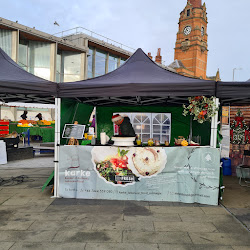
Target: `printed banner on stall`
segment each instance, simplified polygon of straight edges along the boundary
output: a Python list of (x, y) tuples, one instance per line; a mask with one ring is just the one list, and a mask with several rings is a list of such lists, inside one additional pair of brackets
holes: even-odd
[(123, 200), (169, 201), (175, 202), (198, 203), (213, 205), (218, 205), (220, 162), (219, 150), (207, 147), (176, 147), (172, 148), (154, 147), (131, 147), (87, 146), (70, 146), (66, 145), (60, 147), (59, 176), (59, 196), (67, 198), (102, 199)]

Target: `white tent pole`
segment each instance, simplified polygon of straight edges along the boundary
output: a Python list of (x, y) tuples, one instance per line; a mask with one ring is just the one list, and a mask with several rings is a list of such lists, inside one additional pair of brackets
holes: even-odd
[[(211, 120), (211, 126), (210, 141), (210, 147), (214, 147), (214, 134), (215, 120), (215, 116), (213, 116)], [(214, 96), (213, 101), (216, 105), (216, 97), (215, 98)]]
[(55, 163), (54, 176), (54, 197), (59, 197), (58, 193), (59, 183), (59, 158), (60, 140), (60, 123), (61, 105), (61, 99), (59, 98), (55, 98), (55, 152), (54, 159)]
[[(212, 117), (211, 124), (211, 128), (210, 145), (211, 147), (216, 148), (217, 144), (217, 134), (218, 118), (218, 111), (216, 111), (216, 114)], [(219, 99), (215, 97), (214, 96), (213, 100), (215, 104), (215, 108), (218, 108), (219, 106)]]
[[(214, 148), (218, 147), (217, 146), (217, 135), (218, 119), (218, 109), (216, 112), (216, 113), (214, 117), (215, 117), (214, 122), (215, 123), (214, 126), (215, 124), (214, 129)], [(216, 98), (215, 99), (216, 110), (219, 106), (219, 100), (220, 99)]]

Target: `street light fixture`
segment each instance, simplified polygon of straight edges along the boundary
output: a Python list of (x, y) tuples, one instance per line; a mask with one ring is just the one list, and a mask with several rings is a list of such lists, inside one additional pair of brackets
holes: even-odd
[(234, 78), (235, 74), (235, 70), (242, 70), (242, 68), (234, 68), (233, 71), (233, 82), (234, 80), (235, 76)]

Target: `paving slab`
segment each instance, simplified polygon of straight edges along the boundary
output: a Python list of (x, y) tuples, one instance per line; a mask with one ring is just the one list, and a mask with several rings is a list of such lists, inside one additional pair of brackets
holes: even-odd
[(171, 232), (169, 231), (182, 232), (219, 232), (213, 223), (199, 223), (181, 222), (171, 222), (155, 221), (154, 223), (155, 231), (164, 231)]
[(195, 216), (191, 214), (180, 214), (180, 217), (182, 221), (187, 222), (201, 222), (199, 223), (208, 222), (216, 222), (218, 221), (226, 223), (233, 222), (235, 221), (235, 218), (229, 214), (223, 215), (205, 215), (207, 214), (201, 215), (195, 215)]
[(33, 221), (20, 220), (18, 221), (0, 221), (0, 231), (9, 231), (14, 230), (12, 231), (16, 230), (14, 231), (21, 230), (26, 230), (35, 222)]
[(214, 225), (218, 231), (218, 232), (223, 233), (235, 233), (244, 234), (248, 234), (250, 238), (250, 232), (248, 232), (244, 226), (238, 221), (233, 222), (235, 223), (226, 223), (218, 221), (216, 222), (217, 221), (213, 222)]
[(122, 242), (122, 231), (75, 231), (71, 230), (73, 231), (58, 231), (56, 235), (53, 240), (53, 242), (96, 242), (100, 242), (98, 243), (105, 242), (111, 242), (115, 243)]
[(175, 244), (179, 243), (184, 244), (188, 244), (192, 243), (192, 242), (187, 232), (146, 232), (128, 231), (124, 231), (123, 234), (123, 242), (126, 243), (171, 243)]
[(191, 239), (194, 244), (205, 244), (226, 245), (245, 246), (249, 246), (250, 248), (250, 239), (249, 234), (245, 234), (233, 233), (235, 234), (229, 233), (189, 233)]
[(18, 220), (35, 221), (63, 221), (67, 218), (67, 214), (62, 212), (60, 213), (36, 213), (38, 212), (28, 213), (30, 212), (22, 213), (19, 212), (14, 214), (10, 217), (10, 220)]
[(0, 250), (9, 250), (11, 247), (12, 246), (16, 243), (14, 242), (1, 242), (0, 245)]
[(155, 231), (153, 223), (154, 222), (131, 221), (117, 221), (119, 222), (112, 221), (108, 221), (106, 222), (94, 222), (92, 228), (92, 230), (100, 231), (111, 230), (119, 230), (138, 231)]
[(212, 245), (214, 246), (208, 245), (199, 245), (189, 244), (185, 245), (167, 244), (159, 244), (159, 250), (232, 250), (234, 249), (230, 246)]
[(140, 244), (134, 243), (87, 243), (85, 249), (83, 250), (159, 250), (158, 245), (156, 244), (144, 244), (138, 243)]
[(204, 212), (205, 214), (212, 215), (225, 214), (229, 214), (229, 213), (224, 207), (220, 206), (216, 207), (201, 207), (201, 208)]
[(233, 246), (231, 247), (235, 250), (249, 250), (250, 248), (249, 246)]
[(42, 206), (38, 205), (34, 205), (34, 206), (31, 204), (29, 204), (24, 205), (8, 205), (2, 206), (1, 204), (0, 208), (0, 212), (2, 210), (8, 210), (14, 212), (25, 213), (30, 212), (30, 213), (34, 212), (32, 213), (42, 212), (46, 210), (46, 208), (50, 205), (44, 205)]
[(57, 250), (78, 250), (85, 249), (86, 243), (50, 243), (44, 242), (46, 243), (28, 242), (18, 242), (13, 245), (10, 250), (18, 250), (22, 249), (23, 250), (52, 250), (50, 249)]
[(199, 207), (172, 207), (154, 206), (150, 206), (150, 211), (154, 212), (155, 213), (166, 213), (189, 214), (198, 214), (203, 215), (204, 213), (204, 211)]
[(179, 215), (179, 214), (152, 214), (150, 215), (143, 215), (145, 216), (139, 215), (124, 215), (124, 220), (127, 221), (158, 221), (171, 222), (169, 221), (176, 222), (180, 222), (182, 221)]
[(96, 223), (105, 222), (110, 222), (123, 221), (123, 214), (108, 214), (106, 215), (102, 213), (90, 213), (86, 214), (82, 213), (77, 213), (69, 215), (68, 215), (66, 219), (68, 221), (73, 221), (90, 222), (98, 222)]
[(48, 229), (53, 231), (66, 230), (64, 229), (71, 230), (80, 230), (78, 231), (87, 230), (91, 230), (92, 228), (93, 223), (88, 222), (74, 221), (56, 220), (53, 221), (49, 220), (38, 220), (40, 221), (35, 221), (29, 228), (29, 230), (36, 231), (48, 230)]
[(57, 232), (49, 231), (0, 231), (0, 242), (8, 241), (12, 241), (16, 242), (20, 241), (39, 242), (51, 242), (54, 237), (56, 233)]

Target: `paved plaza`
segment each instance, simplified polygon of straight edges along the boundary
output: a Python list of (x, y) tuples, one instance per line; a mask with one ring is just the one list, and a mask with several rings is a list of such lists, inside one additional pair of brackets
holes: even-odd
[[(25, 182), (12, 186), (0, 186), (0, 248), (5, 250), (34, 249), (51, 249), (55, 250), (68, 249), (102, 250), (111, 249), (131, 249), (142, 250), (168, 249), (172, 250), (179, 249), (212, 249), (225, 250), (229, 249), (240, 250), (250, 249), (250, 233), (246, 228), (248, 221), (247, 215), (250, 207), (248, 202), (238, 206), (239, 198), (235, 198), (238, 203), (231, 202), (226, 189), (223, 204), (231, 209), (239, 209), (245, 212), (244, 223), (240, 222), (241, 217), (233, 216), (224, 206), (212, 206), (166, 202), (146, 202), (91, 200), (61, 199), (55, 199), (51, 197), (50, 188), (46, 188), (44, 192), (41, 192), (41, 187), (53, 170), (53, 157), (37, 157), (33, 159), (15, 162), (11, 162), (6, 165), (0, 165), (0, 177), (6, 180), (13, 176), (26, 175)], [(245, 195), (249, 195), (250, 188), (244, 188)], [(229, 183), (229, 192), (232, 186), (238, 183)]]

